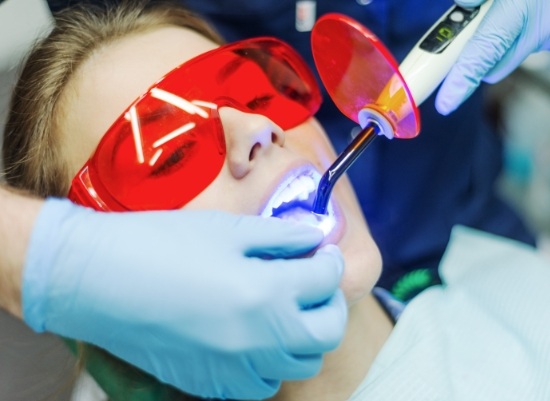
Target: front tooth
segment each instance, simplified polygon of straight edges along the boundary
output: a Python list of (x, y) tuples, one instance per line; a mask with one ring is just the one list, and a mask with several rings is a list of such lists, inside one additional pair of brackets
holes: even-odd
[(296, 199), (300, 200), (304, 200), (308, 198), (310, 193), (314, 187), (314, 184), (310, 178), (306, 176), (300, 176), (296, 181), (292, 183), (292, 197), (288, 200)]
[(292, 182), (291, 182), (288, 188), (288, 192), (284, 194), (287, 195), (287, 200), (291, 200), (295, 198), (301, 191), (302, 187), (299, 181), (300, 180), (296, 180)]
[(308, 176), (306, 179), (304, 187), (307, 192), (310, 193), (315, 190), (316, 186), (314, 181), (313, 178)]
[(272, 200), (273, 204), (272, 202), (271, 208), (274, 209), (278, 208), (283, 202), (282, 198), (279, 195), (276, 199)]
[(287, 201), (289, 191), (289, 187), (285, 187), (272, 201), (273, 202), (270, 208), (274, 209), (278, 208), (281, 204)]
[(299, 196), (300, 201), (301, 200), (306, 200), (315, 189), (315, 184), (312, 178), (310, 177), (303, 177), (305, 178), (301, 180), (302, 187), (302, 191)]
[(300, 191), (300, 184), (295, 181), (294, 181), (287, 187), (281, 196), (284, 202), (288, 202), (296, 198), (297, 195)]

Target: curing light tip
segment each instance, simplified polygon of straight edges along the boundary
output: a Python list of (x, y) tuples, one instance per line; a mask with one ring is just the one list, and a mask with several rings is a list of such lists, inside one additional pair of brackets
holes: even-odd
[(360, 132), (339, 156), (323, 175), (319, 183), (315, 198), (313, 205), (312, 213), (317, 216), (322, 216), (326, 215), (328, 202), (333, 188), (336, 182), (354, 162), (367, 147), (381, 132), (381, 127), (376, 121), (370, 120)]

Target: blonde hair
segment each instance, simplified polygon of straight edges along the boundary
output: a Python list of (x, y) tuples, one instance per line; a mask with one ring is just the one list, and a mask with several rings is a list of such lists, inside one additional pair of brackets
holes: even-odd
[(27, 59), (13, 93), (4, 136), (3, 153), (5, 179), (12, 186), (29, 190), (38, 196), (65, 196), (68, 191), (68, 169), (60, 148), (57, 127), (62, 115), (60, 111), (60, 100), (63, 90), (77, 69), (97, 49), (125, 36), (167, 26), (184, 27), (195, 31), (217, 43), (222, 43), (222, 39), (203, 19), (172, 2), (157, 2), (124, 0), (115, 6), (84, 4), (79, 4), (55, 15), (55, 24), (50, 34), (33, 48)]
[[(141, 0), (122, 0), (118, 4), (101, 6), (80, 3), (55, 15), (55, 24), (50, 34), (34, 46), (27, 58), (12, 96), (2, 151), (7, 182), (14, 187), (27, 190), (39, 196), (65, 196), (68, 191), (68, 168), (60, 147), (60, 138), (56, 128), (62, 118), (60, 99), (64, 89), (77, 69), (99, 48), (128, 35), (144, 32), (166, 26), (176, 26), (191, 29), (217, 43), (222, 43), (222, 39), (204, 20), (173, 2), (152, 2)], [(67, 339), (69, 345), (112, 400), (152, 399), (157, 400), (195, 400), (196, 398), (182, 393), (103, 351), (90, 345), (79, 344)]]

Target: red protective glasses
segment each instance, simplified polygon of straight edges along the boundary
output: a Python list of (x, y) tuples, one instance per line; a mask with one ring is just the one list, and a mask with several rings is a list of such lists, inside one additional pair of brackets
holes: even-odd
[(269, 118), (284, 130), (298, 125), (314, 115), (321, 103), (321, 96), (314, 77), (306, 64), (290, 46), (274, 38), (257, 38), (226, 45), (193, 58), (173, 70), (155, 84), (120, 116), (105, 134), (92, 156), (73, 179), (68, 197), (76, 203), (107, 211), (176, 209), (181, 207), (198, 195), (216, 178), (223, 166), (226, 152), (223, 128), (217, 110), (224, 105), (246, 112), (260, 114)]

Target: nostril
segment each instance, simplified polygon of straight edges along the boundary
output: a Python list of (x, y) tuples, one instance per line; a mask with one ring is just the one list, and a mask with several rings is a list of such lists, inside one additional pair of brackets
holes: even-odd
[(255, 143), (251, 149), (250, 153), (249, 154), (249, 161), (252, 161), (255, 157), (257, 153), (260, 149), (262, 145), (259, 143)]
[(279, 129), (272, 132), (271, 139), (272, 143), (277, 145), (279, 146), (283, 146), (285, 142), (285, 137), (281, 130)]

